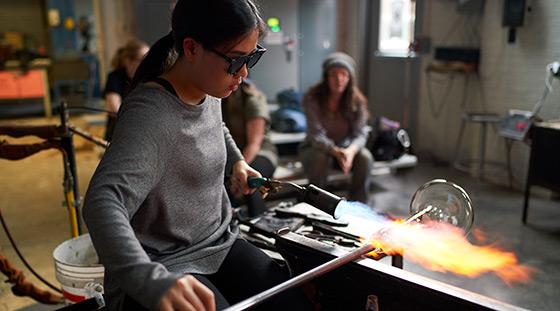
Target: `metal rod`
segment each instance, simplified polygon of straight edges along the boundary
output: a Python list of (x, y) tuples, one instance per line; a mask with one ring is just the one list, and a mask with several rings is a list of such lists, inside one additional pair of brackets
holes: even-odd
[(79, 236), (82, 232), (82, 218), (80, 209), (81, 201), (77, 171), (76, 156), (72, 133), (69, 128), (69, 113), (66, 101), (61, 101), (60, 110), (60, 117), (62, 133), (61, 136), (61, 147), (67, 155), (63, 158), (65, 167), (67, 162), (69, 166), (69, 173), (73, 177), (72, 188), (74, 195), (74, 201), (73, 203), (76, 209), (76, 218), (78, 234)]
[(432, 205), (428, 205), (427, 207), (411, 216), (404, 222), (404, 224), (408, 224), (423, 216), (423, 215), (427, 213), (433, 209), (433, 207)]
[[(235, 311), (244, 310), (257, 305), (270, 298), (286, 290), (300, 285), (335, 269), (345, 264), (355, 260), (366, 254), (374, 251), (379, 253), (382, 249), (376, 248), (371, 243), (367, 243), (359, 248), (340, 257), (334, 259), (282, 283), (229, 307), (224, 311)], [(417, 219), (429, 211), (433, 208), (430, 204), (429, 206), (408, 218), (403, 224), (407, 224)]]
[(302, 284), (326, 273), (358, 258), (367, 253), (372, 251), (376, 248), (369, 243), (367, 243), (354, 251), (323, 264), (315, 268), (297, 276), (287, 281), (249, 298), (234, 305), (224, 310), (233, 311), (244, 310), (250, 307), (252, 307), (274, 296), (279, 293)]
[(96, 137), (89, 133), (73, 125), (69, 124), (68, 127), (71, 132), (76, 134), (95, 144), (104, 148), (106, 148), (110, 145), (107, 141), (100, 138)]
[(104, 109), (97, 108), (91, 107), (68, 107), (67, 109), (70, 111), (81, 111), (79, 110), (85, 111), (89, 111), (106, 113), (109, 115), (116, 117), (117, 115), (117, 113)]
[(294, 188), (298, 191), (301, 192), (305, 190), (305, 188), (293, 182), (289, 182), (285, 181), (287, 182), (282, 182), (283, 184), (288, 185)]

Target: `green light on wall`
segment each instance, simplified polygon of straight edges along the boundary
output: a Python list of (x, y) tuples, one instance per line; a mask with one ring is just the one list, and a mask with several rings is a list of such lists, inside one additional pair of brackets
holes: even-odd
[(267, 19), (267, 24), (271, 31), (276, 33), (281, 31), (280, 22), (280, 20), (279, 19), (275, 17), (272, 17)]

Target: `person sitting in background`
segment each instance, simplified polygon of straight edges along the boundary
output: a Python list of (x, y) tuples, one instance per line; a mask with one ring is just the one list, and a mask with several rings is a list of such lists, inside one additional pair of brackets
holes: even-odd
[(323, 63), (323, 77), (320, 83), (310, 88), (304, 96), (302, 105), (307, 119), (307, 128), (306, 137), (300, 148), (300, 155), (304, 170), (310, 182), (322, 188), (326, 185), (328, 169), (333, 166), (334, 159), (344, 174), (352, 173), (352, 178), (349, 199), (363, 202), (367, 204), (370, 181), (370, 174), (373, 164), (373, 158), (369, 150), (365, 147), (369, 132), (367, 100), (355, 84), (355, 61), (345, 53), (338, 52), (329, 55)]
[[(268, 134), (269, 129), (270, 117), (266, 96), (249, 80), (244, 79), (240, 87), (228, 97), (222, 100), (222, 111), (224, 121), (237, 145), (240, 149), (247, 163), (253, 168), (261, 173), (263, 177), (271, 178), (276, 168), (278, 160), (276, 147), (272, 143)], [(260, 194), (256, 192), (245, 197), (247, 204), (249, 217), (254, 217), (263, 213), (266, 209), (265, 203)]]
[(138, 40), (131, 40), (124, 46), (118, 49), (112, 60), (111, 65), (114, 70), (110, 72), (107, 78), (106, 85), (103, 95), (105, 101), (106, 109), (113, 114), (108, 115), (105, 136), (105, 140), (110, 141), (112, 137), (113, 132), (116, 121), (116, 115), (126, 94), (130, 91), (131, 81), (134, 76), (136, 69), (149, 49), (147, 44)]

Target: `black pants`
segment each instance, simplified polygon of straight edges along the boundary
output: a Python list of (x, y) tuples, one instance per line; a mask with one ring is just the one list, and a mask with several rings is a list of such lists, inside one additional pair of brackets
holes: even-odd
[[(224, 262), (216, 274), (208, 275), (193, 275), (199, 280), (207, 286), (212, 289), (215, 294), (217, 310), (220, 310), (266, 290), (287, 280), (289, 276), (287, 269), (282, 267), (259, 249), (245, 240), (238, 239), (232, 247)], [(311, 310), (311, 304), (300, 289), (292, 289), (278, 295), (260, 304), (255, 310)]]
[[(259, 191), (255, 191), (253, 194), (245, 196), (245, 199), (247, 204), (249, 217), (255, 217), (260, 215), (266, 211), (266, 206), (264, 201)], [(250, 164), (250, 166), (261, 173), (262, 177), (271, 178), (274, 173), (275, 168), (271, 160), (266, 157), (259, 155), (257, 155), (254, 160)]]
[[(221, 310), (227, 307), (266, 290), (288, 279), (289, 275), (287, 269), (281, 266), (259, 249), (245, 240), (237, 239), (218, 271), (214, 274), (208, 275), (193, 274), (200, 282), (204, 284), (214, 292), (217, 310)], [(284, 292), (262, 303), (252, 310), (288, 310), (292, 311), (303, 310), (312, 310), (312, 306), (299, 287)], [(123, 310), (145, 310), (129, 297), (126, 298)]]

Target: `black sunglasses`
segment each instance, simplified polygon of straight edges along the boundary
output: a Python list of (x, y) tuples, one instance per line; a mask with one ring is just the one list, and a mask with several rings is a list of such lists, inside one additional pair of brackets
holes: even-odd
[(232, 75), (236, 73), (246, 64), (248, 68), (252, 68), (259, 61), (262, 56), (267, 50), (267, 49), (257, 44), (257, 49), (249, 55), (242, 56), (235, 58), (231, 58), (224, 54), (218, 51), (211, 48), (207, 49), (214, 53), (221, 57), (229, 63), (229, 66), (227, 70), (227, 73)]

